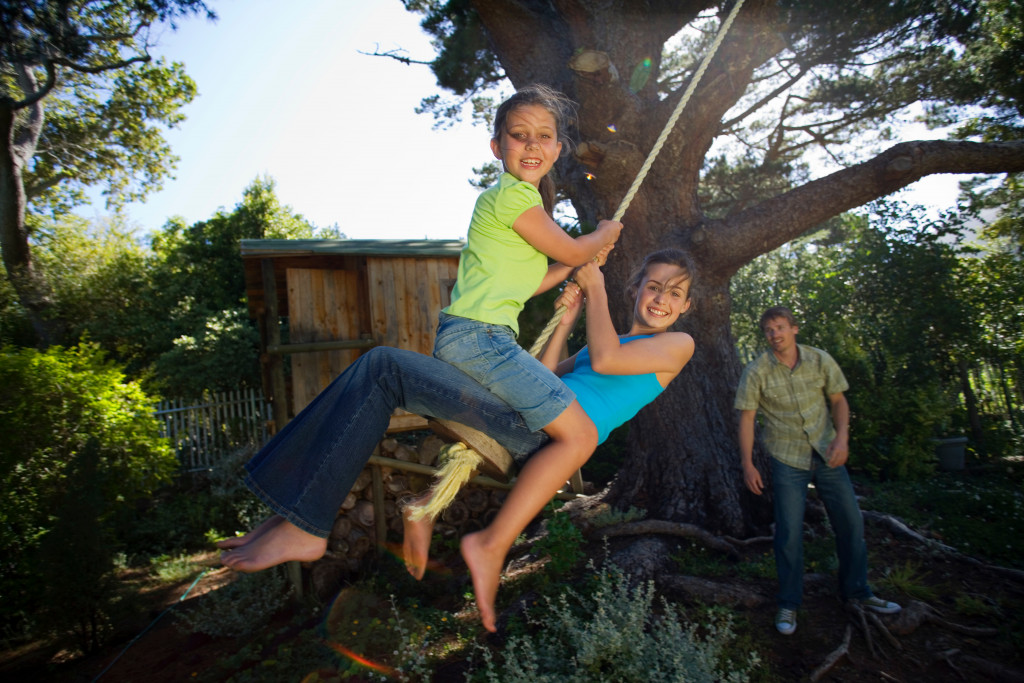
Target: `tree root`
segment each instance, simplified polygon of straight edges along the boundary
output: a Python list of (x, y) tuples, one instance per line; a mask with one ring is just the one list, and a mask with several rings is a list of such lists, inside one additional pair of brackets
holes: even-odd
[(902, 645), (896, 637), (891, 632), (882, 621), (878, 615), (872, 612), (868, 611), (866, 613), (868, 618), (871, 622), (879, 631), (890, 645), (897, 650), (901, 650), (903, 649)]
[(752, 537), (744, 539), (739, 539), (729, 536), (723, 536), (722, 539), (733, 545), (740, 546), (746, 546), (764, 543), (772, 543), (775, 538), (771, 535), (765, 536)]
[(826, 657), (822, 664), (814, 670), (810, 676), (810, 682), (815, 683), (821, 680), (829, 671), (837, 665), (842, 658), (849, 656), (849, 647), (852, 635), (852, 626), (848, 624), (846, 628), (844, 637), (840, 646)]
[(912, 599), (896, 617), (891, 624), (891, 630), (900, 635), (907, 635), (914, 632), (925, 623), (930, 623), (969, 637), (991, 637), (998, 634), (998, 629), (989, 627), (976, 627), (968, 626), (949, 621), (942, 617), (939, 612), (926, 603)]
[[(839, 647), (827, 656), (820, 666), (813, 671), (809, 679), (813, 682), (821, 679), (836, 666), (843, 657), (851, 658), (849, 651), (854, 625), (858, 627), (865, 639), (872, 658), (876, 660), (889, 657), (877, 644), (872, 634), (872, 627), (878, 631), (890, 646), (897, 650), (902, 651), (902, 645), (878, 616), (869, 610), (864, 609), (857, 601), (850, 600), (844, 603), (844, 607), (851, 617), (851, 623), (847, 624), (843, 640)], [(879, 670), (879, 675), (884, 679), (895, 680)]]
[(675, 592), (684, 594), (690, 597), (694, 597), (707, 604), (722, 605), (732, 607), (756, 608), (768, 601), (768, 597), (754, 591), (744, 589), (734, 584), (724, 584), (697, 577), (678, 575), (661, 575), (657, 579), (658, 588), (664, 592)]
[(886, 527), (895, 535), (911, 539), (925, 546), (942, 552), (974, 565), (1020, 582), (1024, 582), (1024, 571), (1011, 568), (988, 564), (968, 555), (963, 554), (959, 550), (935, 540), (927, 538), (910, 528), (902, 521), (890, 515), (871, 511), (862, 511), (865, 519), (879, 524)]
[(940, 653), (938, 657), (963, 680), (968, 681), (976, 680), (976, 676), (965, 674), (961, 667), (954, 663), (953, 658), (959, 655), (960, 663), (965, 665), (970, 673), (981, 673), (990, 679), (999, 683), (1018, 683), (1024, 679), (1024, 672), (1007, 668), (997, 663), (975, 656), (964, 654), (958, 649), (951, 649)]
[(873, 637), (871, 626), (874, 626), (895, 649), (900, 650), (903, 648), (878, 616), (864, 609), (856, 600), (849, 600), (845, 602), (844, 607), (863, 634), (873, 659), (885, 658), (889, 656), (877, 646)]
[(712, 549), (725, 553), (732, 559), (736, 560), (740, 559), (740, 555), (736, 547), (722, 537), (716, 536), (696, 525), (658, 520), (640, 520), (642, 521), (629, 522), (599, 529), (597, 533), (597, 538), (606, 538), (639, 535), (669, 535), (695, 539)]

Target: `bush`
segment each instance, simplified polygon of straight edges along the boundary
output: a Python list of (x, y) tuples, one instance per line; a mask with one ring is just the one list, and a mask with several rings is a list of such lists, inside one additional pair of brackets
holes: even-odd
[(644, 683), (648, 681), (680, 682), (745, 681), (758, 659), (753, 654), (748, 662), (736, 669), (723, 660), (723, 649), (733, 637), (729, 615), (713, 617), (704, 625), (685, 624), (676, 608), (663, 601), (656, 614), (653, 582), (632, 587), (623, 572), (613, 565), (607, 564), (598, 571), (589, 566), (596, 574), (590, 594), (585, 596), (568, 589), (556, 600), (547, 599), (544, 607), (526, 615), (534, 634), (510, 637), (504, 650), (501, 663), (495, 662), (487, 650), (483, 653), (487, 683), (505, 683), (534, 681)]
[(52, 529), (42, 537), (38, 555), (38, 575), (42, 581), (44, 603), (40, 612), (43, 624), (60, 636), (69, 634), (73, 636), (79, 650), (86, 653), (96, 651), (104, 642), (110, 631), (109, 609), (113, 592), (114, 551), (110, 534), (101, 520), (105, 505), (99, 493), (103, 490), (102, 474), (97, 471), (99, 449), (95, 440), (90, 440), (83, 452), (69, 467), (67, 488), (58, 505)]
[(880, 480), (921, 479), (934, 473), (934, 440), (938, 426), (948, 421), (953, 405), (938, 379), (901, 370), (907, 359), (887, 355), (883, 362), (871, 362), (861, 354), (840, 347), (834, 356), (842, 368), (850, 385), (847, 395), (851, 410), (850, 465)]
[(555, 512), (545, 523), (547, 534), (534, 545), (534, 551), (539, 555), (546, 555), (551, 559), (547, 567), (554, 577), (558, 577), (566, 573), (573, 568), (581, 556), (581, 547), (583, 543), (583, 536), (568, 514)]
[[(103, 526), (115, 512), (152, 493), (161, 483), (169, 480), (177, 463), (166, 441), (159, 436), (159, 424), (151, 414), (153, 401), (133, 382), (126, 382), (120, 368), (106, 360), (96, 345), (85, 343), (71, 349), (52, 347), (44, 353), (30, 348), (0, 353), (0, 484), (4, 493), (0, 505), (0, 581), (6, 590), (0, 611), (7, 633), (22, 631), (15, 623), (27, 624), (38, 610), (46, 583), (34, 566), (42, 541), (58, 527), (58, 521), (66, 517), (71, 486), (87, 472), (96, 499), (90, 503), (90, 517)], [(83, 463), (91, 440), (94, 462)]]

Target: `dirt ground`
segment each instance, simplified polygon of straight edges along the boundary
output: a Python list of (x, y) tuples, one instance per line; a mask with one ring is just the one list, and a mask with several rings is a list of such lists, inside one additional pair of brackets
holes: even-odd
[[(1024, 681), (1024, 661), (1019, 646), (1022, 639), (1024, 580), (952, 555), (928, 553), (914, 543), (895, 538), (887, 530), (868, 524), (868, 542), (873, 566), (900, 567), (911, 561), (922, 567), (919, 583), (935, 591), (928, 603), (934, 617), (901, 634), (899, 617), (886, 616), (879, 619), (893, 631), (891, 643), (876, 627), (871, 628), (876, 651), (873, 655), (857, 623), (833, 595), (833, 577), (810, 575), (796, 633), (788, 638), (776, 633), (773, 624), (773, 580), (747, 581), (744, 587), (766, 597), (766, 603), (754, 608), (736, 607), (739, 622), (774, 674), (774, 681), (806, 681), (842, 646), (847, 629), (852, 627), (848, 650), (820, 680), (851, 683), (889, 681), (941, 683), (947, 681)], [(118, 624), (116, 639), (102, 653), (71, 660), (64, 654), (41, 646), (0, 654), (0, 678), (5, 680), (114, 683), (210, 680), (209, 674), (245, 645), (245, 640), (180, 633), (167, 609), (188, 609), (234, 578), (226, 568), (209, 570), (179, 604), (191, 581), (150, 591), (145, 599), (150, 609), (129, 623)], [(274, 643), (287, 643), (289, 638), (308, 637), (316, 619), (304, 623), (287, 610), (279, 614), (269, 628), (280, 630)], [(985, 616), (970, 616), (958, 611), (956, 597), (969, 596), (987, 607)], [(450, 662), (436, 673), (434, 681), (462, 681), (460, 662)], [(912, 597), (879, 590), (879, 594), (902, 603), (911, 613)], [(456, 575), (466, 574), (457, 554), (446, 560)], [(917, 603), (912, 613), (918, 614), (926, 603)]]

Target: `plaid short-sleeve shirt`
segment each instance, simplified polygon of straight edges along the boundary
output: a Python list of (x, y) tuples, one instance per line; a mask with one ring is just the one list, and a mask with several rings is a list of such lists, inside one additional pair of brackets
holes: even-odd
[(798, 345), (799, 361), (792, 370), (777, 359), (771, 350), (766, 351), (746, 366), (739, 382), (734, 407), (739, 410), (758, 410), (762, 418), (766, 446), (770, 454), (782, 463), (801, 469), (810, 469), (813, 450), (824, 455), (836, 434), (832, 420), (827, 396), (846, 391), (850, 387), (837, 363), (827, 352), (810, 346)]

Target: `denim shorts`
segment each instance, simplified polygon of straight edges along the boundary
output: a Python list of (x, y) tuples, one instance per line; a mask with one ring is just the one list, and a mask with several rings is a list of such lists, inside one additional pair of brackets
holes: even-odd
[(551, 371), (519, 345), (511, 329), (507, 326), (490, 324), (441, 312), (434, 349), (434, 356), (458, 368), (475, 379), (521, 414), (528, 427), (538, 432), (560, 415), (575, 399), (575, 394)]

